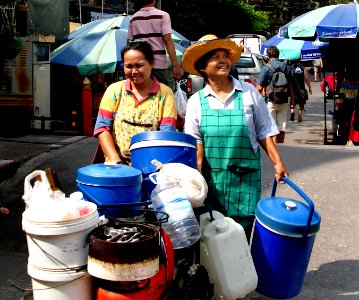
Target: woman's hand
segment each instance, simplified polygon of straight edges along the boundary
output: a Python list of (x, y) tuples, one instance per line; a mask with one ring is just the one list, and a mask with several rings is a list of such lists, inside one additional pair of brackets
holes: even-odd
[(120, 157), (117, 151), (116, 152), (114, 141), (112, 135), (109, 131), (102, 131), (104, 132), (100, 133), (98, 137), (99, 143), (106, 157), (112, 162), (118, 162), (120, 161)]
[(277, 182), (284, 183), (284, 181), (282, 181), (282, 176), (289, 177), (289, 174), (284, 165), (282, 161), (277, 162), (279, 163), (274, 164), (275, 174), (275, 178)]

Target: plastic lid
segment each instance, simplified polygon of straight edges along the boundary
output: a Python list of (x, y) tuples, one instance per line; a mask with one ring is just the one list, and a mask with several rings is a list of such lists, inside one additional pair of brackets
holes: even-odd
[(135, 168), (128, 166), (120, 164), (108, 164), (95, 164), (80, 168), (77, 170), (76, 181), (81, 184), (99, 186), (117, 186), (138, 185), (142, 183), (142, 172)]
[(131, 145), (137, 142), (145, 141), (158, 140), (166, 140), (182, 142), (190, 144), (196, 146), (197, 143), (195, 138), (192, 136), (184, 133), (171, 131), (150, 131), (146, 132), (138, 133), (131, 138)]
[(229, 227), (228, 221), (225, 219), (221, 219), (217, 221), (214, 222), (216, 222), (215, 226), (216, 224), (216, 231), (222, 233), (227, 231)]
[[(272, 197), (263, 199), (258, 202), (255, 214), (258, 220), (263, 224), (269, 228), (282, 233), (290, 235), (296, 234), (303, 235), (307, 225), (310, 211), (310, 207), (305, 203), (296, 200), (278, 197)], [(317, 211), (314, 211), (308, 234), (316, 233), (320, 227), (320, 216)]]

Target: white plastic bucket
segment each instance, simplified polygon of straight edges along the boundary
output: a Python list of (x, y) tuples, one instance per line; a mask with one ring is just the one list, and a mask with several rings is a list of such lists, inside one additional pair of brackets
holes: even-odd
[(244, 297), (256, 289), (258, 279), (244, 231), (241, 225), (236, 222), (232, 218), (224, 217), (207, 224), (202, 232), (200, 247), (200, 263), (207, 269), (210, 281), (214, 284), (214, 291), (217, 296), (221, 296), (227, 300), (233, 300)]
[(82, 271), (78, 272), (74, 271), (55, 271), (38, 269), (30, 264), (28, 264), (28, 274), (32, 277), (33, 299), (36, 300), (47, 300), (51, 299), (62, 300), (70, 300), (74, 299), (79, 300), (86, 300), (93, 299), (92, 278), (86, 271)]
[[(26, 218), (26, 211), (23, 213), (22, 226), (27, 235), (27, 240), (29, 256), (29, 263), (37, 268), (44, 269), (61, 270), (81, 267), (87, 265), (88, 253), (88, 235), (97, 225), (99, 221), (97, 209), (95, 208), (92, 213), (74, 220), (55, 222), (38, 222), (32, 221)], [(90, 205), (97, 206), (94, 204), (90, 203)]]

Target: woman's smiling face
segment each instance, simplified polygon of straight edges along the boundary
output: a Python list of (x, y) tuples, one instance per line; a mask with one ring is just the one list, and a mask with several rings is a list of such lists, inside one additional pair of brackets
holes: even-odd
[(127, 78), (131, 80), (135, 85), (141, 84), (150, 78), (152, 67), (153, 69), (153, 64), (148, 61), (145, 56), (141, 51), (132, 49), (125, 52), (124, 57), (124, 72)]
[(206, 66), (202, 71), (206, 73), (206, 74), (210, 76), (213, 75), (222, 75), (228, 76), (229, 73), (231, 68), (231, 61), (229, 55), (229, 54), (226, 50), (222, 49), (217, 49), (214, 53), (208, 60), (206, 64)]

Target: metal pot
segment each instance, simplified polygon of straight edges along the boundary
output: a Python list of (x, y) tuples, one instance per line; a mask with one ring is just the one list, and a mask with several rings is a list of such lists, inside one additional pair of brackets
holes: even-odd
[(109, 237), (105, 232), (109, 229), (109, 224), (100, 226), (93, 230), (89, 235), (89, 243), (88, 272), (93, 276), (102, 279), (114, 281), (132, 281), (141, 280), (152, 277), (159, 271), (160, 238), (159, 229), (153, 225), (131, 222), (117, 222), (110, 227), (120, 230), (127, 228), (138, 230), (142, 235), (139, 240), (131, 241), (113, 241), (114, 237), (108, 241)]

